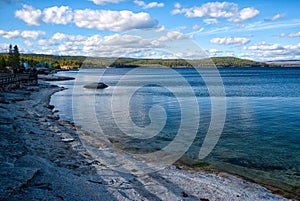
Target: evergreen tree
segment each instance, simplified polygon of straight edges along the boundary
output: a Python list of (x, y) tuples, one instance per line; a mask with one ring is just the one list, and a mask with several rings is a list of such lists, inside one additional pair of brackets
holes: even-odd
[(18, 48), (18, 46), (16, 45), (14, 46), (13, 55), (13, 63), (12, 65), (14, 72), (20, 72), (22, 71), (20, 63), (20, 54)]
[(13, 66), (13, 49), (11, 44), (9, 45), (8, 60), (8, 66)]

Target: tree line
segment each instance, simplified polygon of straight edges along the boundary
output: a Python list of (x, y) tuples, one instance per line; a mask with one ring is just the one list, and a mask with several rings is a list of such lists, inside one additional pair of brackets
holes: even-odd
[(8, 52), (9, 53), (4, 53), (0, 54), (0, 72), (9, 72), (10, 70), (14, 72), (15, 73), (21, 73), (25, 70), (25, 66), (28, 67), (35, 67), (39, 66), (57, 68), (55, 69), (66, 68), (77, 68), (81, 67), (82, 64), (86, 57), (82, 56), (58, 56), (54, 55), (34, 54), (20, 54), (18, 46), (16, 44), (15, 46), (9, 45)]
[(50, 64), (52, 68), (60, 69), (61, 68), (80, 68), (85, 58), (84, 56), (61, 56), (55, 55), (37, 54), (22, 54), (21, 57), (21, 61), (28, 64), (28, 65), (33, 67), (36, 66), (41, 63), (46, 62)]
[(19, 50), (17, 45), (16, 45), (13, 47), (10, 43), (8, 53), (6, 56), (4, 55), (1, 56), (0, 61), (0, 71), (5, 72), (9, 71), (8, 70), (7, 67), (10, 67), (13, 72), (15, 73), (19, 73), (23, 72), (25, 68), (24, 67), (20, 61), (20, 55)]

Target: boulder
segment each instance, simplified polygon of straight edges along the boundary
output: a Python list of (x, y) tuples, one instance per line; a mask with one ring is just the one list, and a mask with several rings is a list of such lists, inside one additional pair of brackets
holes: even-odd
[(103, 83), (99, 82), (100, 83), (93, 83), (85, 85), (84, 88), (91, 89), (103, 89), (108, 87), (109, 86)]

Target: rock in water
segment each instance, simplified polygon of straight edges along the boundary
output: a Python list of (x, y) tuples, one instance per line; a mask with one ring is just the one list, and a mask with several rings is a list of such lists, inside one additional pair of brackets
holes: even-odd
[(109, 86), (103, 83), (99, 82), (100, 83), (92, 83), (84, 86), (84, 88), (91, 89), (103, 89), (108, 87)]
[(75, 140), (72, 138), (65, 138), (61, 140), (64, 142), (73, 142)]

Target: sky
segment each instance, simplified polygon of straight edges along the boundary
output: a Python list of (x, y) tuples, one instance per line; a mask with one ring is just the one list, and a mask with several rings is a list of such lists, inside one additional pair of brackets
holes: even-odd
[(108, 57), (165, 58), (199, 58), (217, 56), (231, 56), (259, 61), (282, 60), (291, 60), (300, 59), (300, 16), (299, 12), (300, 0), (289, 0), (281, 1), (277, 0), (225, 1), (181, 0), (176, 1), (128, 0), (66, 0), (62, 1), (12, 0), (0, 0), (0, 52), (7, 52), (9, 44), (18, 45), (21, 53), (32, 53), (62, 55), (74, 55)]

